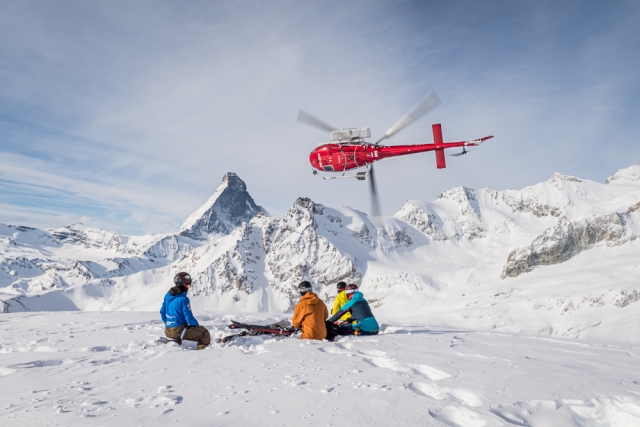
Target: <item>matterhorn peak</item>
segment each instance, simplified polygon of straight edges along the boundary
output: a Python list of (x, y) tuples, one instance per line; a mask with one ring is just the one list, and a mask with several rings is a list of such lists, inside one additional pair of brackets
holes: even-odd
[(229, 188), (233, 191), (242, 192), (246, 192), (246, 184), (238, 176), (238, 175), (232, 172), (229, 172), (224, 175), (223, 180), (223, 185), (226, 183)]
[(206, 240), (210, 234), (218, 233), (227, 234), (244, 222), (249, 222), (258, 212), (267, 213), (264, 209), (256, 204), (247, 191), (246, 183), (234, 173), (229, 172), (224, 175), (222, 182), (208, 201), (187, 218), (180, 230), (180, 235), (198, 240)]

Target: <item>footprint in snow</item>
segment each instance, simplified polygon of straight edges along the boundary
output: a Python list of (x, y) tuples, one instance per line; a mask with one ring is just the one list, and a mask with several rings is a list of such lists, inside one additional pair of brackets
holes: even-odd
[(450, 377), (450, 375), (435, 368), (426, 365), (418, 364), (403, 364), (386, 356), (385, 352), (373, 350), (365, 353), (375, 357), (365, 357), (364, 361), (378, 367), (390, 369), (396, 372), (410, 374), (419, 374), (425, 376), (431, 380), (435, 381)]
[(336, 347), (340, 349), (351, 349), (352, 345), (350, 342), (347, 342), (343, 343), (335, 343), (335, 347)]
[(443, 408), (429, 411), (431, 416), (442, 423), (452, 427), (488, 427), (501, 425), (493, 420), (466, 408), (460, 407), (446, 406)]
[(18, 369), (33, 368), (45, 367), (54, 366), (58, 366), (64, 363), (64, 360), (36, 360), (34, 361), (6, 366), (9, 368), (14, 368)]
[(386, 352), (382, 351), (374, 350), (368, 350), (370, 351), (365, 351), (360, 353), (371, 356), (384, 357), (386, 356)]
[(575, 421), (580, 420), (580, 425), (604, 425), (603, 420), (613, 421), (610, 425), (638, 426), (640, 421), (640, 406), (628, 398), (620, 396), (613, 396), (609, 398), (600, 395), (600, 397), (583, 401), (565, 399), (553, 401), (549, 400), (522, 401), (511, 404), (503, 404), (490, 408), (491, 412), (505, 421), (513, 425), (524, 426), (549, 425), (577, 425)]
[(478, 407), (482, 405), (482, 398), (474, 393), (460, 389), (453, 389), (444, 387), (440, 387), (434, 384), (418, 383), (411, 383), (408, 388), (418, 394), (438, 400), (449, 399), (464, 405), (474, 407)]
[(388, 357), (371, 357), (369, 358), (364, 358), (364, 361), (378, 367), (389, 369), (395, 372), (406, 373), (413, 373), (413, 369), (392, 359)]
[(330, 347), (321, 347), (317, 350), (327, 353), (344, 355), (353, 356), (356, 354), (346, 351), (342, 348)]
[(14, 369), (12, 369), (4, 367), (0, 367), (0, 377), (13, 374), (13, 373), (18, 372)]
[(414, 370), (430, 379), (430, 380), (437, 381), (446, 378), (450, 377), (450, 375), (435, 368), (425, 365), (418, 364), (410, 365)]

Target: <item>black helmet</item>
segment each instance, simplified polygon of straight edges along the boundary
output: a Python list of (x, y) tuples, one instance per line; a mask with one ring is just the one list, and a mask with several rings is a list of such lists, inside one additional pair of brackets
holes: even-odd
[(184, 287), (188, 289), (191, 285), (192, 281), (191, 277), (188, 273), (184, 272), (179, 272), (174, 278), (174, 282), (176, 286), (180, 287), (180, 286)]
[(303, 281), (299, 284), (298, 289), (301, 295), (303, 295), (310, 291), (312, 291), (312, 286), (310, 282), (306, 281)]
[(338, 282), (336, 286), (337, 286), (337, 289), (342, 290), (344, 290), (346, 288), (347, 284), (345, 282), (341, 281), (339, 282)]
[(358, 286), (354, 284), (350, 284), (346, 286), (345, 294), (349, 295), (359, 291)]

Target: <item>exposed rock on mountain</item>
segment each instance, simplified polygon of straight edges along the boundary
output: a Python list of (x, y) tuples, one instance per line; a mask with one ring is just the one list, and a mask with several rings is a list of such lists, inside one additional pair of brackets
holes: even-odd
[(388, 237), (393, 244), (393, 249), (401, 247), (405, 247), (407, 248), (413, 246), (413, 241), (411, 237), (407, 231), (407, 228), (403, 226), (386, 226), (381, 230), (381, 234), (385, 237)]
[(632, 183), (640, 180), (640, 165), (636, 165), (619, 170), (611, 177), (607, 177), (606, 184), (617, 183)]
[(206, 296), (231, 292), (236, 296), (237, 293), (250, 294), (257, 289), (259, 281), (264, 281), (264, 246), (262, 230), (252, 223), (244, 223), (229, 235), (220, 240), (201, 246), (171, 266), (174, 271), (189, 271), (193, 278), (193, 296), (202, 295)]
[(98, 248), (108, 250), (120, 250), (122, 243), (122, 238), (118, 233), (106, 231), (96, 228), (87, 227), (81, 224), (74, 224), (58, 229), (50, 230), (51, 235), (61, 244), (72, 244), (81, 245), (87, 248)]
[(186, 241), (187, 240), (176, 235), (168, 235), (161, 238), (149, 246), (140, 245), (140, 251), (144, 250), (141, 255), (154, 260), (161, 259), (172, 262), (177, 260), (192, 252), (195, 246)]
[(507, 190), (503, 192), (491, 191), (497, 200), (504, 202), (504, 204), (511, 208), (511, 211), (515, 213), (530, 213), (539, 218), (550, 216), (559, 217), (564, 214), (563, 206), (559, 203), (551, 200), (550, 194), (538, 186), (523, 188), (525, 189), (519, 191), (511, 190)]
[(443, 226), (442, 220), (434, 213), (428, 212), (411, 201), (407, 201), (396, 216), (403, 219), (415, 227), (433, 240), (440, 241), (449, 239), (442, 230)]
[(457, 187), (444, 192), (437, 198), (455, 202), (459, 208), (461, 213), (456, 222), (460, 229), (461, 233), (456, 233), (453, 237), (457, 241), (460, 237), (464, 236), (470, 239), (475, 239), (484, 237), (487, 231), (483, 224), (481, 217), (481, 212), (478, 204), (477, 191), (475, 190), (463, 187)]
[(256, 204), (247, 191), (246, 184), (234, 173), (229, 172), (224, 176), (223, 181), (206, 203), (193, 213), (182, 225), (179, 234), (197, 240), (207, 240), (209, 235), (217, 233), (227, 234), (244, 222), (248, 223), (257, 213), (267, 213), (264, 209)]
[[(273, 232), (273, 238), (266, 257), (266, 274), (273, 289), (287, 297), (291, 304), (297, 297), (297, 286), (301, 280), (309, 280), (315, 287), (316, 292), (321, 292), (324, 286), (333, 285), (341, 280), (359, 282), (363, 276), (353, 259), (342, 254), (327, 238), (317, 234), (319, 226), (316, 217), (324, 214), (324, 206), (315, 203), (307, 198), (298, 198), (291, 208), (275, 228)], [(328, 219), (331, 224), (337, 224), (341, 227), (334, 217)], [(286, 310), (290, 307), (281, 307)]]
[(523, 273), (531, 271), (534, 267), (542, 265), (550, 265), (564, 262), (572, 258), (582, 251), (593, 248), (596, 244), (603, 244), (610, 247), (620, 245), (637, 238), (637, 234), (633, 231), (633, 221), (629, 214), (612, 213), (607, 215), (602, 215), (576, 221), (565, 220), (545, 231), (529, 245), (514, 250), (510, 253), (500, 278), (515, 277)]

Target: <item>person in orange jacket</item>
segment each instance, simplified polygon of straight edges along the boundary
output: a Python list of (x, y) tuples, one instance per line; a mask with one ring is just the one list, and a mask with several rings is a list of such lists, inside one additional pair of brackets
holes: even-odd
[(298, 329), (302, 328), (302, 332), (301, 339), (310, 339), (321, 340), (325, 338), (327, 334), (325, 320), (328, 316), (328, 310), (324, 302), (318, 298), (316, 294), (312, 292), (312, 286), (308, 281), (304, 281), (299, 284), (298, 288), (301, 295), (300, 301), (296, 306), (294, 310), (294, 314), (291, 322), (294, 327)]

